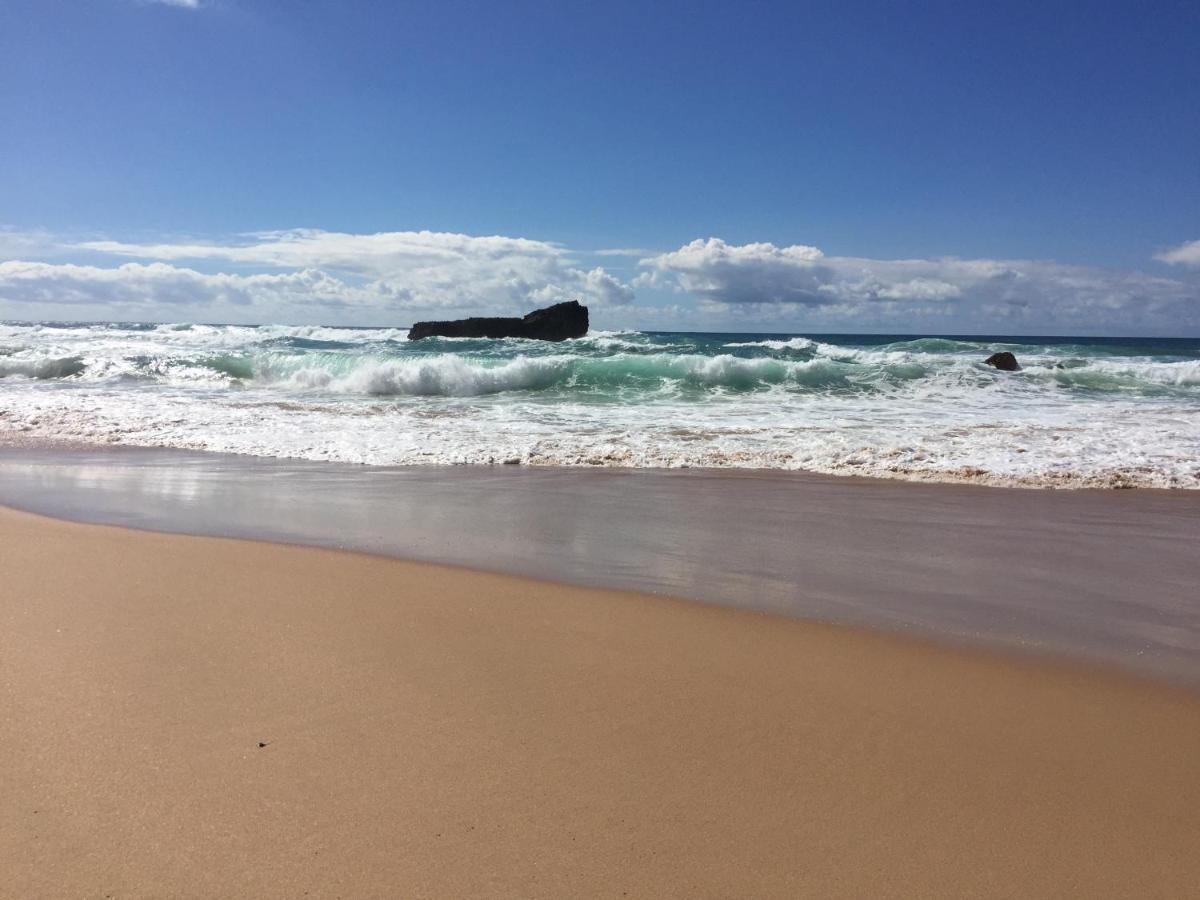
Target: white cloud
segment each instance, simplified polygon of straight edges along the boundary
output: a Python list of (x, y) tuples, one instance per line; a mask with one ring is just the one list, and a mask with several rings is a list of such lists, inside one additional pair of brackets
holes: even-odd
[(163, 5), (181, 8), (192, 9), (199, 9), (202, 5), (201, 0), (139, 0), (139, 2), (148, 5)]
[(1200, 239), (1187, 242), (1158, 254), (1153, 258), (1171, 264), (1178, 264), (1190, 267), (1200, 267)]
[(0, 262), (0, 299), (15, 303), (61, 308), (79, 306), (140, 313), (165, 307), (198, 306), (211, 308), (264, 307), (275, 308), (291, 305), (345, 307), (370, 301), (368, 295), (322, 272), (309, 269), (283, 274), (207, 274), (162, 263), (128, 263), (114, 267), (17, 261)]
[(382, 277), (447, 264), (503, 263), (508, 260), (523, 259), (557, 262), (567, 255), (563, 248), (547, 242), (500, 236), (477, 237), (463, 234), (425, 231), (357, 234), (308, 229), (295, 229), (254, 233), (235, 243), (180, 242), (134, 243), (115, 241), (87, 241), (76, 244), (79, 248), (120, 256), (169, 260), (218, 259), (237, 263), (281, 267), (317, 266), (374, 277)]
[(823, 263), (823, 254), (817, 248), (800, 245), (780, 248), (768, 243), (731, 245), (717, 238), (696, 240), (674, 251), (643, 259), (641, 264), (649, 268), (649, 277), (642, 280), (642, 284), (672, 283), (676, 287), (703, 300), (728, 304), (782, 302), (815, 305), (834, 302), (833, 298), (821, 294), (820, 287), (831, 280), (833, 274)]
[[(20, 262), (5, 263), (0, 276), (0, 299), (9, 306), (38, 304), (74, 306), (91, 303), (96, 318), (110, 317), (109, 308), (142, 308), (148, 317), (179, 316), (170, 309), (186, 302), (196, 309), (187, 315), (212, 317), (214, 309), (252, 306), (260, 321), (272, 315), (327, 320), (350, 317), (358, 321), (405, 321), (451, 310), (467, 313), (525, 312), (532, 307), (571, 298), (599, 306), (628, 304), (634, 296), (631, 288), (601, 268), (581, 269), (565, 249), (547, 242), (499, 236), (480, 237), (438, 232), (338, 233), (310, 229), (261, 233), (224, 243), (186, 241), (147, 243), (95, 240), (69, 244), (67, 250), (143, 261), (112, 267)], [(17, 249), (27, 244), (10, 231), (8, 243)], [(207, 273), (198, 270), (216, 266), (236, 271)], [(254, 317), (250, 310), (242, 309), (240, 317)]]
[[(514, 314), (573, 297), (591, 305), (602, 326), (700, 327), (705, 330), (774, 330), (1011, 331), (1066, 333), (1184, 333), (1200, 331), (1200, 281), (1187, 271), (1179, 279), (1046, 261), (943, 258), (887, 260), (827, 255), (811, 245), (735, 244), (712, 238), (640, 259), (641, 274), (628, 283), (605, 268), (581, 266), (572, 251), (549, 241), (422, 231), (355, 234), (308, 229), (258, 233), (224, 241), (178, 240), (138, 243), (109, 240), (67, 241), (47, 233), (0, 229), (0, 318), (128, 319), (369, 324), (406, 324), (417, 319), (479, 314)], [(1189, 244), (1170, 252), (1182, 261)]]
[(622, 304), (632, 300), (632, 290), (599, 268), (587, 271), (575, 266), (569, 253), (558, 245), (531, 239), (424, 231), (354, 234), (303, 229), (252, 234), (247, 241), (232, 244), (192, 243), (133, 244), (114, 241), (89, 241), (76, 245), (81, 249), (136, 258), (167, 260), (220, 260), (240, 265), (327, 270), (369, 281), (368, 288), (385, 297), (419, 308), (454, 308), (514, 312), (535, 302), (552, 302), (576, 298), (599, 304)]
[(1068, 330), (1108, 325), (1139, 330), (1145, 317), (1160, 319), (1159, 326), (1178, 319), (1200, 324), (1200, 285), (1138, 273), (1031, 260), (943, 259), (884, 260), (827, 256), (812, 246), (783, 247), (762, 243), (737, 246), (712, 238), (693, 241), (677, 250), (641, 260), (645, 271), (633, 285), (666, 287), (695, 296), (708, 307), (768, 322), (801, 315), (814, 322), (954, 318), (974, 328), (987, 327), (987, 320), (1001, 320), (1026, 326), (1057, 323)]

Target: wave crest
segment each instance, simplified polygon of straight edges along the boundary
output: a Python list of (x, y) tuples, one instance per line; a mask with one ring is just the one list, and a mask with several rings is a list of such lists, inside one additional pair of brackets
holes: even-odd
[(82, 358), (77, 356), (56, 358), (22, 359), (8, 357), (0, 361), (0, 378), (15, 376), (38, 380), (54, 380), (78, 377), (85, 371), (86, 365)]

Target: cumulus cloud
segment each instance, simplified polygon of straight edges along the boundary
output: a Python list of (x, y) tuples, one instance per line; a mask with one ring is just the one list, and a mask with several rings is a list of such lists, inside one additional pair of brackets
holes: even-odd
[(1139, 316), (1180, 317), (1195, 323), (1200, 317), (1200, 289), (1195, 284), (1138, 273), (1033, 260), (941, 259), (884, 260), (827, 256), (815, 247), (800, 245), (780, 247), (767, 243), (732, 245), (712, 237), (640, 261), (644, 271), (634, 285), (664, 287), (692, 295), (711, 308), (753, 316), (763, 320), (777, 320), (804, 310), (811, 320), (885, 320), (900, 318), (952, 317), (982, 326), (989, 319), (1019, 323), (1054, 322), (1090, 328), (1103, 323), (1137, 325)]
[(357, 234), (300, 229), (252, 234), (239, 243), (178, 242), (164, 243), (131, 243), (115, 241), (89, 241), (76, 244), (77, 249), (132, 258), (177, 261), (216, 261), (241, 266), (324, 271), (363, 282), (365, 292), (404, 306), (419, 309), (516, 310), (531, 304), (576, 298), (604, 306), (631, 302), (633, 290), (599, 267), (587, 270), (576, 265), (568, 251), (556, 244), (521, 238), (422, 231)]
[[(575, 297), (591, 305), (605, 327), (688, 327), (706, 330), (817, 330), (1114, 332), (1130, 334), (1200, 329), (1200, 281), (1187, 269), (1177, 278), (1044, 261), (948, 258), (891, 260), (829, 255), (809, 245), (731, 244), (713, 237), (639, 259), (637, 277), (629, 283), (601, 266), (580, 264), (580, 254), (555, 243), (521, 238), (421, 231), (356, 234), (308, 229), (255, 233), (223, 241), (181, 240), (141, 242), (61, 239), (47, 233), (0, 230), (0, 317), (30, 319), (54, 318), (320, 322), (354, 324), (406, 324), (416, 319), (478, 314), (509, 314)], [(1187, 266), (1200, 241), (1162, 254)]]
[(728, 304), (775, 302), (815, 305), (834, 302), (834, 298), (821, 293), (821, 287), (832, 280), (832, 272), (823, 262), (824, 255), (815, 247), (796, 245), (781, 248), (769, 243), (731, 245), (717, 238), (696, 240), (674, 251), (647, 258), (641, 262), (651, 270), (642, 284), (660, 284), (665, 279), (681, 290), (703, 300)]
[(1200, 267), (1200, 239), (1187, 242), (1156, 255), (1155, 259), (1171, 264), (1177, 264), (1190, 267)]

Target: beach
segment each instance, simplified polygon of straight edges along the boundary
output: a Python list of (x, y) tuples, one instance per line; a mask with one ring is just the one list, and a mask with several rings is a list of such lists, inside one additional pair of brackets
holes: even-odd
[(1196, 4), (1078, 10), (999, 4), (714, 4), (258, 3), (235, 0), (0, 2), (0, 199), (0, 900), (403, 900), (1200, 898), (1200, 225), (1200, 54)]
[(5, 588), (0, 609), (3, 783), (0, 830), (0, 895), (9, 897), (996, 896), (1185, 896), (1200, 879), (1200, 698), (1191, 690), (1061, 660), (1038, 659), (712, 605), (311, 547), (157, 533), (61, 521), (9, 510), (0, 512)]
[(970, 647), (1085, 662), (1200, 688), (1200, 612), (1195, 586), (1200, 570), (1200, 494), (1191, 491), (1031, 490), (846, 477), (797, 472), (501, 466), (368, 466), (142, 448), (0, 446), (0, 504), (57, 518), (154, 530), (322, 546), (595, 587), (615, 588), (905, 634)]
[[(871, 897), (1187, 896), (1200, 879), (1200, 605), (1197, 600), (1200, 493), (1191, 490), (1029, 489), (1028, 484), (1088, 485), (1085, 468), (1042, 482), (934, 473), (937, 482), (788, 470), (597, 465), (393, 465), (186, 450), (188, 429), (225, 433), (192, 387), (115, 380), (20, 382), (8, 395), (29, 403), (28, 430), (6, 417), (0, 449), (0, 720), (0, 897)], [(165, 402), (192, 421), (153, 446), (102, 446), (91, 431), (45, 437), (63, 403), (86, 403), (87, 422), (103, 423), (111, 402)], [(326, 441), (362, 441), (355, 418), (370, 431), (396, 413), (348, 400), (317, 431)], [(237, 413), (243, 431), (272, 436), (275, 423), (301, 428), (310, 409), (268, 399)], [(532, 399), (500, 392), (445, 433), (500, 409), (515, 411)], [(412, 414), (448, 415), (458, 400), (403, 402)], [(215, 402), (239, 409), (244, 389), (228, 386)], [(1022, 471), (1057, 465), (1039, 453)], [(1117, 453), (1140, 453), (1127, 435)]]

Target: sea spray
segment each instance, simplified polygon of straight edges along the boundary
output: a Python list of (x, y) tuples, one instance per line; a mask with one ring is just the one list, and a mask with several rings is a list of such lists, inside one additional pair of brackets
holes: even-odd
[[(408, 343), (404, 329), (266, 325), (7, 323), (0, 325), (0, 436), (174, 447), (387, 465), (432, 463), (756, 467), (1019, 485), (1200, 487), (1200, 340), (917, 336), (751, 335), (595, 331), (580, 339), (554, 344), (523, 340), (430, 339)], [(999, 349), (1016, 353), (1024, 369), (1018, 373), (996, 372), (981, 361)]]

